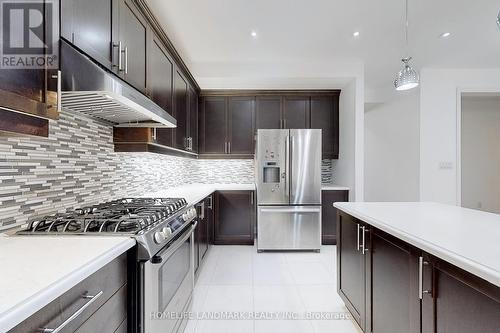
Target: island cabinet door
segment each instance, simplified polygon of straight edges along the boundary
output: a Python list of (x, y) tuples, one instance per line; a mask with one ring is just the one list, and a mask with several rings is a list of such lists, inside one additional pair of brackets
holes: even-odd
[(367, 280), (366, 333), (420, 333), (419, 265), (419, 251), (407, 244), (381, 231), (371, 228), (370, 235), (369, 254), (370, 268), (367, 272)]
[(431, 258), (425, 258), (423, 286), (422, 313), (422, 333), (469, 333), (473, 332), (490, 333), (500, 333), (500, 288), (488, 282), (439, 259)]
[[(366, 226), (360, 221), (340, 211), (337, 216), (337, 243), (338, 293), (343, 300), (353, 317), (363, 330), (365, 326), (366, 296), (366, 281), (367, 251), (362, 249), (363, 241), (363, 227), (366, 231)], [(366, 241), (366, 233), (365, 235), (365, 243)]]

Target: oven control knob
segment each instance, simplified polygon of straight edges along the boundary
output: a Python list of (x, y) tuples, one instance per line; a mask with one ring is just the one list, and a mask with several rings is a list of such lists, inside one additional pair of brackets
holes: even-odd
[(165, 237), (163, 233), (159, 231), (154, 234), (154, 241), (158, 244), (160, 244), (165, 241)]
[(197, 209), (193, 208), (191, 209), (190, 210), (190, 216), (191, 218), (195, 218), (197, 214), (196, 215), (196, 210)]
[(188, 221), (189, 220), (189, 216), (187, 212), (182, 215), (182, 219), (185, 221)]
[(167, 238), (172, 234), (172, 231), (170, 227), (164, 227), (162, 230), (163, 235), (166, 239)]

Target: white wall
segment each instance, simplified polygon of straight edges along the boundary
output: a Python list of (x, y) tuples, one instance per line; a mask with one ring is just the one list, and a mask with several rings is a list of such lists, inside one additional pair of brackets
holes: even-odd
[(349, 201), (363, 201), (364, 195), (364, 119), (364, 81), (361, 79), (353, 79), (349, 84), (342, 88), (339, 105), (339, 126), (340, 136), (339, 159), (334, 161), (333, 169), (334, 173), (333, 179), (336, 184), (347, 186), (351, 189), (349, 195)]
[(419, 201), (419, 90), (412, 90), (407, 92), (397, 92), (389, 102), (379, 103), (369, 108), (365, 112), (365, 201)]
[(457, 172), (457, 165), (459, 168), (459, 152), (458, 145), (460, 137), (457, 128), (457, 110), (460, 91), (500, 91), (500, 69), (434, 69), (426, 68), (421, 71), (420, 108), (420, 200), (425, 201), (434, 201), (452, 204), (458, 204), (460, 200), (460, 179)]
[(500, 97), (466, 97), (462, 98), (461, 141), (461, 178), (462, 206), (496, 213), (500, 213)]

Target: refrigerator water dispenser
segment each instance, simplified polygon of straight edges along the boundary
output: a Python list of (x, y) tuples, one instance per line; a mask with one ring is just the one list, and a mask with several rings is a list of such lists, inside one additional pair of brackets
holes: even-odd
[(266, 163), (266, 164), (263, 168), (263, 182), (266, 183), (280, 183), (280, 167), (275, 165), (277, 164), (275, 163)]

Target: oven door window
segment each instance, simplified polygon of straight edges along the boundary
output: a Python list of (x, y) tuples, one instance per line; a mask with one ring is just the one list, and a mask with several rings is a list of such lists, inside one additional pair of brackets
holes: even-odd
[(163, 312), (166, 308), (174, 296), (187, 275), (190, 271), (191, 260), (190, 251), (190, 238), (188, 238), (163, 264), (159, 271), (159, 311)]

